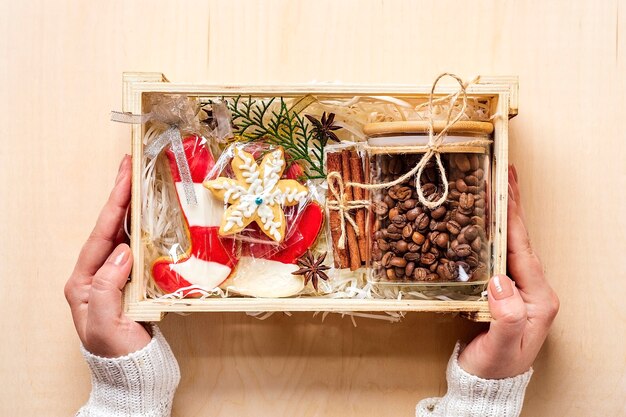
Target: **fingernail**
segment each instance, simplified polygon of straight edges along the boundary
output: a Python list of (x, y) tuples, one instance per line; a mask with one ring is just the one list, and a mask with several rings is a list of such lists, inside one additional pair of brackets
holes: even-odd
[(494, 276), (490, 283), (491, 289), (495, 299), (500, 300), (509, 297), (513, 295), (513, 283), (508, 277), (504, 276), (500, 276), (496, 275), (498, 276)]
[(125, 245), (119, 245), (115, 250), (109, 257), (107, 261), (117, 266), (120, 266), (124, 264), (128, 258), (128, 247)]

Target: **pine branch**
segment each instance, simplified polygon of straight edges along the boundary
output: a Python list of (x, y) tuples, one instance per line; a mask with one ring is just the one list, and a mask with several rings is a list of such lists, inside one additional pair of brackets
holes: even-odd
[(312, 127), (309, 117), (306, 118), (289, 109), (283, 98), (280, 96), (280, 103), (270, 110), (275, 101), (275, 97), (268, 100), (257, 100), (249, 96), (243, 100), (241, 96), (237, 96), (232, 99), (226, 101), (228, 107), (231, 112), (235, 133), (247, 141), (253, 141), (262, 140), (273, 145), (282, 146), (292, 162), (300, 161), (304, 163), (306, 177), (310, 179), (317, 178), (325, 178), (323, 160), (324, 148), (328, 140), (319, 129)]

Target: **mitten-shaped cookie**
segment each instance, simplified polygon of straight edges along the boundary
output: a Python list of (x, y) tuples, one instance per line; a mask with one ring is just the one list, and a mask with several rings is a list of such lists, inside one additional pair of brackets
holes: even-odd
[(159, 258), (153, 264), (152, 270), (154, 281), (165, 293), (170, 293), (182, 288), (194, 285), (210, 290), (217, 287), (228, 278), (236, 261), (232, 259), (232, 240), (220, 238), (218, 234), (224, 211), (224, 205), (213, 197), (202, 184), (209, 171), (213, 168), (215, 161), (200, 137), (193, 136), (184, 138), (183, 144), (185, 155), (188, 162), (198, 204), (194, 206), (188, 204), (185, 197), (184, 188), (173, 151), (168, 148), (166, 154), (179, 203), (182, 210), (191, 246), (185, 254), (177, 259), (166, 257)]

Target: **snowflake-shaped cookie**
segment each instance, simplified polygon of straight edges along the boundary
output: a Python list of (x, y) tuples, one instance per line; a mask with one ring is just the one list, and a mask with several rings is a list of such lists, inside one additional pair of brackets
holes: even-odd
[(225, 204), (229, 205), (224, 214), (219, 231), (220, 236), (231, 235), (239, 232), (255, 220), (262, 231), (273, 240), (280, 242), (284, 239), (286, 223), (283, 207), (296, 205), (305, 199), (309, 190), (295, 180), (289, 179), (281, 179), (286, 166), (283, 148), (279, 147), (264, 156), (259, 166), (252, 155), (238, 148), (234, 148), (234, 156), (230, 165), (235, 175), (234, 179), (223, 177), (204, 182), (204, 186), (212, 192), (214, 196), (223, 200)]

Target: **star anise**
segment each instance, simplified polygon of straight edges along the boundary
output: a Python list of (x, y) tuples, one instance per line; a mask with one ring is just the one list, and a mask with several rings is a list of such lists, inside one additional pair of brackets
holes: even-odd
[(318, 290), (318, 279), (328, 280), (328, 275), (323, 271), (329, 270), (331, 267), (322, 264), (326, 257), (326, 253), (316, 259), (309, 249), (305, 254), (305, 255), (298, 259), (298, 264), (301, 268), (291, 274), (296, 275), (303, 275), (305, 279), (305, 285), (307, 285), (309, 281), (311, 281), (316, 291)]
[(341, 142), (337, 136), (333, 131), (337, 130), (341, 128), (340, 126), (334, 125), (335, 114), (330, 112), (327, 116), (325, 111), (320, 120), (311, 115), (305, 115), (308, 120), (312, 123), (317, 136), (323, 144), (326, 144), (329, 139), (336, 142)]

